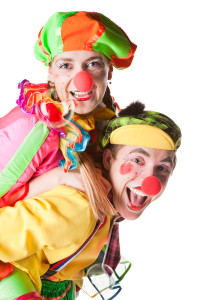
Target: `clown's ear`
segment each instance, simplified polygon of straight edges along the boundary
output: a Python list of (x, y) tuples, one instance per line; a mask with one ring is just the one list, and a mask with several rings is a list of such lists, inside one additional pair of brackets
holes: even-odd
[(55, 80), (52, 70), (51, 63), (48, 67), (48, 76), (49, 80), (53, 83), (55, 82)]
[(113, 162), (113, 157), (111, 152), (110, 149), (109, 150), (108, 148), (104, 150), (103, 155), (103, 165), (105, 169), (105, 170), (109, 171)]

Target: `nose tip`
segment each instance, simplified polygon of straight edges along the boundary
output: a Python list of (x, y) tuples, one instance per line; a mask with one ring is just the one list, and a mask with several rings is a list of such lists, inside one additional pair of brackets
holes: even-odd
[(92, 75), (89, 73), (85, 71), (80, 71), (82, 72), (78, 72), (74, 77), (73, 82), (74, 80), (74, 85), (77, 90), (81, 92), (86, 92), (91, 90), (93, 86), (94, 81)]
[(161, 181), (156, 177), (154, 176), (149, 176), (145, 178), (142, 183), (141, 188), (144, 193), (149, 196), (154, 196), (156, 195), (161, 191), (162, 185)]

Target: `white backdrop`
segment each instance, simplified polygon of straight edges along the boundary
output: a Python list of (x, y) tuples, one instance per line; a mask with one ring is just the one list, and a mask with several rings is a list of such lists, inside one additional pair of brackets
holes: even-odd
[[(119, 2), (115, 0), (105, 1), (80, 0), (72, 1), (28, 1), (20, 0), (15, 2), (6, 1), (1, 8), (0, 15), (0, 30), (1, 44), (0, 48), (1, 62), (1, 91), (0, 116), (2, 116), (14, 106), (19, 93), (16, 85), (25, 78), (34, 83), (45, 82), (47, 78), (47, 73), (44, 66), (34, 58), (33, 47), (39, 31), (51, 14), (57, 11), (85, 10), (102, 12), (124, 29), (131, 39), (138, 46), (133, 63), (129, 70), (114, 71), (111, 88), (112, 92), (121, 108), (125, 106), (130, 102), (139, 99), (145, 103), (147, 109), (160, 111), (168, 115), (178, 123), (182, 130), (183, 137), (182, 146), (178, 152), (178, 161), (176, 169), (165, 193), (160, 199), (151, 205), (137, 221), (127, 221), (121, 224), (121, 241), (122, 255), (132, 261), (133, 267), (122, 283), (123, 291), (119, 294), (118, 299), (144, 300), (151, 299), (158, 300), (189, 299), (200, 300), (199, 275), (200, 271), (199, 216), (200, 201), (198, 191), (199, 177), (198, 173), (200, 166), (198, 157), (199, 153), (199, 88), (200, 52), (199, 31), (200, 27), (198, 1), (172, 0), (137, 0)], [(81, 293), (78, 299), (90, 299)]]

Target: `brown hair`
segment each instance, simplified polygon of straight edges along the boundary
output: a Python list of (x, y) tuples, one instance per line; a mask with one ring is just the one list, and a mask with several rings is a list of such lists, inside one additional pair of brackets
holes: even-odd
[(108, 192), (103, 183), (98, 176), (94, 165), (85, 152), (81, 152), (83, 153), (77, 153), (78, 161), (80, 165), (80, 172), (86, 189), (86, 193), (88, 197), (94, 216), (98, 219), (103, 220), (105, 215), (109, 216), (116, 215), (116, 211), (115, 209), (109, 200), (107, 196)]
[(49, 80), (47, 83), (48, 83), (48, 91), (52, 99), (55, 101), (61, 102), (58, 96), (57, 92), (55, 88), (55, 84)]
[(110, 93), (110, 89), (109, 86), (107, 86), (104, 96), (102, 100), (102, 101), (106, 106), (106, 107), (115, 112), (116, 110), (113, 104), (113, 99)]

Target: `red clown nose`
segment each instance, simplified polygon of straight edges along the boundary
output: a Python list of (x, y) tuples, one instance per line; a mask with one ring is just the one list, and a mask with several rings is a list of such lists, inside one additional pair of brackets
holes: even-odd
[(143, 191), (146, 195), (150, 196), (154, 196), (157, 195), (160, 191), (162, 186), (161, 182), (157, 177), (153, 176), (148, 176), (150, 177), (146, 177), (143, 181), (141, 187), (142, 193)]
[(80, 71), (82, 72), (77, 73), (74, 78), (74, 84), (76, 89), (81, 92), (86, 92), (91, 90), (93, 86), (94, 80), (93, 82), (93, 78), (91, 74), (85, 71)]

